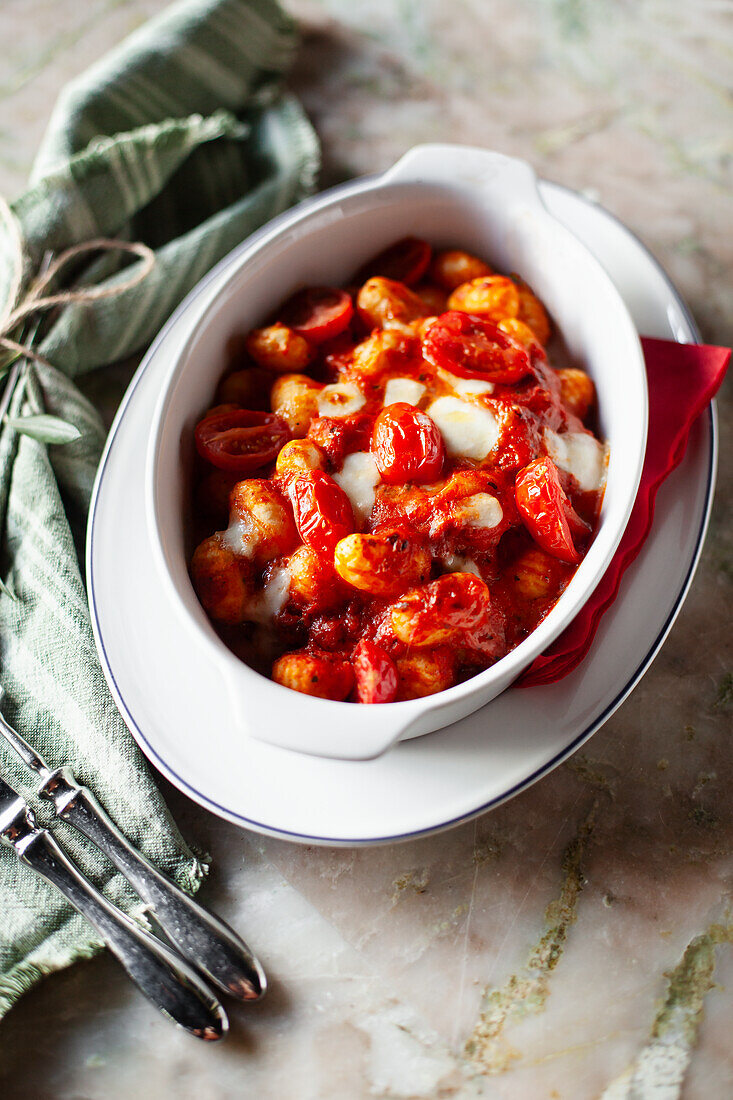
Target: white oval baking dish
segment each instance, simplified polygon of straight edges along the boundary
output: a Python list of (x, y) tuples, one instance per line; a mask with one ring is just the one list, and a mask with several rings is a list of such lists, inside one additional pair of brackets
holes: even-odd
[[(147, 457), (146, 506), (160, 580), (181, 623), (180, 646), (196, 631), (212, 652), (230, 696), (232, 738), (246, 734), (271, 744), (321, 756), (351, 759), (372, 759), (400, 739), (422, 735), (456, 721), (498, 696), (563, 631), (595, 588), (619, 544), (637, 492), (645, 452), (647, 425), (646, 373), (636, 329), (614, 285), (592, 254), (544, 208), (529, 164), (488, 150), (456, 145), (421, 145), (410, 150), (388, 172), (327, 191), (283, 216), (243, 246), (224, 287), (196, 327), (180, 356), (171, 361), (155, 412)], [(597, 536), (573, 579), (552, 611), (530, 636), (494, 666), (461, 684), (427, 698), (374, 706), (327, 701), (303, 695), (269, 681), (243, 663), (219, 639), (194, 593), (187, 570), (191, 552), (185, 518), (193, 452), (193, 430), (225, 367), (227, 338), (255, 325), (296, 288), (310, 284), (343, 284), (369, 256), (406, 234), (425, 237), (437, 246), (463, 247), (487, 259), (498, 270), (520, 273), (544, 302), (561, 333), (569, 355), (590, 373), (597, 387), (601, 433), (610, 446), (607, 484)]]

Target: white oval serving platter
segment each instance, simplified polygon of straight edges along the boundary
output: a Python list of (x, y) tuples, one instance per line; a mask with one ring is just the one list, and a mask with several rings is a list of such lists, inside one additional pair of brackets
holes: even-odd
[[(573, 752), (605, 722), (638, 682), (663, 643), (689, 589), (704, 538), (712, 498), (717, 455), (714, 411), (703, 417), (694, 428), (684, 460), (658, 493), (653, 533), (623, 580), (619, 598), (603, 619), (589, 655), (574, 673), (552, 686), (509, 690), (479, 711), (436, 733), (400, 743), (379, 759), (355, 762), (308, 757), (232, 733), (229, 691), (204, 653), (182, 643), (178, 620), (171, 615), (153, 563), (144, 500), (145, 452), (161, 378), (222, 282), (231, 258), (227, 258), (196, 288), (160, 334), (139, 369), (114, 422), (97, 478), (88, 528), (87, 569), (93, 627), (104, 672), (117, 705), (146, 756), (172, 783), (209, 810), (246, 828), (303, 842), (339, 845), (369, 844), (409, 838), (446, 828), (489, 809), (534, 782)], [(663, 271), (637, 239), (600, 206), (555, 184), (540, 184), (548, 208), (592, 249), (613, 278), (642, 334), (692, 343), (698, 339), (693, 320)]]

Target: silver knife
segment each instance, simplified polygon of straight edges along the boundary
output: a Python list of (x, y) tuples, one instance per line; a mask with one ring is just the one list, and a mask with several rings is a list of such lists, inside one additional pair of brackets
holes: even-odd
[(134, 982), (153, 1004), (179, 1025), (205, 1042), (221, 1039), (228, 1029), (228, 1020), (222, 1007), (202, 980), (180, 957), (111, 904), (71, 862), (48, 831), (37, 826), (33, 812), (23, 799), (0, 777), (0, 841), (14, 849), (18, 859), (57, 887), (71, 903), (97, 930)]
[[(100, 849), (126, 878), (138, 894), (151, 908), (160, 926), (178, 950), (222, 991), (242, 1001), (255, 1001), (266, 991), (266, 977), (259, 962), (245, 943), (229, 926), (183, 892), (127, 840), (92, 793), (77, 782), (68, 766), (52, 770), (42, 758), (5, 719), (0, 710), (0, 733), (30, 769), (40, 776), (39, 795), (53, 802), (57, 816), (78, 830)], [(0, 708), (4, 693), (0, 685)]]

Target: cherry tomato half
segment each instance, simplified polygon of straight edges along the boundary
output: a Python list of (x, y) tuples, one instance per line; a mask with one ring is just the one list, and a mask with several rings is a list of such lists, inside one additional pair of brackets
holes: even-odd
[(574, 545), (572, 530), (578, 534), (589, 529), (575, 512), (561, 484), (557, 467), (548, 456), (540, 456), (518, 473), (515, 484), (515, 498), (519, 513), (530, 534), (541, 547), (556, 558), (570, 564), (578, 564), (580, 556)]
[(531, 360), (526, 348), (517, 340), (501, 330), (494, 322), (457, 311), (448, 311), (440, 316), (428, 328), (422, 340), (423, 355), (430, 363), (463, 377), (474, 377), (500, 383), (514, 383), (532, 371)]
[(195, 431), (195, 445), (201, 457), (219, 469), (238, 474), (249, 473), (273, 461), (290, 434), (287, 424), (276, 414), (237, 408), (206, 415), (197, 425)]
[(381, 276), (410, 285), (417, 283), (429, 266), (432, 253), (431, 247), (425, 240), (408, 236), (400, 240), (377, 255), (360, 269), (356, 280), (362, 281), (374, 275)]
[(370, 704), (386, 703), (394, 700), (397, 694), (398, 678), (395, 664), (385, 651), (369, 641), (362, 639), (355, 649), (352, 660), (356, 683), (356, 694), (359, 703)]
[(328, 475), (319, 470), (312, 470), (299, 476), (292, 481), (289, 490), (299, 533), (304, 542), (314, 550), (333, 559), (333, 553), (337, 542), (354, 531), (354, 517), (350, 501), (343, 489)]
[(435, 422), (425, 413), (407, 403), (397, 402), (385, 408), (376, 419), (372, 436), (371, 449), (379, 472), (386, 483), (401, 484), (408, 481), (417, 482), (433, 482), (441, 473), (445, 455), (443, 439)]
[(279, 312), (279, 319), (291, 329), (311, 343), (319, 344), (336, 336), (346, 330), (353, 315), (353, 305), (350, 295), (345, 291), (337, 288), (323, 287), (308, 287), (296, 293), (284, 303)]

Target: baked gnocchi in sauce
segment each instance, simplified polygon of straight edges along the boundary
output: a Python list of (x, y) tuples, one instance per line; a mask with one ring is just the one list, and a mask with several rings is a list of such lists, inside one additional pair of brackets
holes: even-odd
[(435, 251), (423, 240), (406, 237), (365, 265), (348, 288), (308, 287), (286, 300), (267, 323), (231, 341), (230, 369), (218, 386), (215, 403), (196, 426), (195, 522), (200, 540), (190, 568), (198, 598), (224, 640), (243, 660), (284, 686), (321, 698), (378, 704), (440, 692), (490, 666), (526, 637), (548, 613), (569, 582), (592, 539), (602, 499), (607, 461), (604, 447), (589, 427), (595, 412), (594, 384), (582, 369), (553, 369), (546, 353), (552, 327), (542, 304), (520, 277), (496, 273), (484, 260), (460, 250)]

